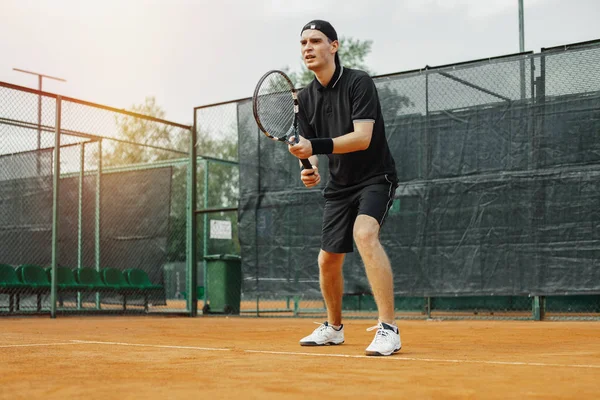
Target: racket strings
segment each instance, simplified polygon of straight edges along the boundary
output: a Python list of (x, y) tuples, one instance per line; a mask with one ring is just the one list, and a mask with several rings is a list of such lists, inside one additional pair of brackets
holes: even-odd
[(292, 88), (288, 82), (281, 74), (273, 73), (266, 77), (259, 87), (256, 99), (256, 103), (258, 118), (266, 133), (280, 140), (286, 139), (291, 132), (294, 120), (294, 101), (292, 95)]

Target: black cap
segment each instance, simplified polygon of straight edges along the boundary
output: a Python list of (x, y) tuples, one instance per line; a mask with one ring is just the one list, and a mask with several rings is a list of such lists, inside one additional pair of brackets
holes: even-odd
[[(329, 40), (333, 41), (338, 40), (337, 32), (334, 28), (329, 22), (322, 20), (312, 20), (305, 25), (302, 29), (301, 34), (306, 30), (316, 30), (320, 31), (327, 36)], [(340, 65), (339, 55), (336, 51), (335, 60), (336, 64)]]

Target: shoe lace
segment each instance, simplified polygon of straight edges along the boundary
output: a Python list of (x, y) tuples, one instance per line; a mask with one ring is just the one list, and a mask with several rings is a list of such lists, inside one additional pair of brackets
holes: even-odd
[(315, 332), (322, 332), (326, 330), (327, 330), (327, 328), (331, 326), (327, 325), (325, 325), (325, 323), (316, 322), (312, 322), (318, 325), (320, 325), (319, 327), (315, 329)]
[(366, 329), (368, 331), (372, 331), (376, 329), (377, 329), (376, 335), (375, 336), (374, 341), (377, 342), (381, 340), (385, 340), (385, 338), (387, 338), (390, 333), (389, 331), (385, 329), (381, 323), (379, 324)]

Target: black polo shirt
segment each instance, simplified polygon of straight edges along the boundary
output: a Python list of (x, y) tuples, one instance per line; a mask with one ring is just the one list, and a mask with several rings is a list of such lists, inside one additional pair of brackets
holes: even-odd
[(370, 146), (365, 150), (342, 154), (329, 154), (329, 179), (324, 192), (326, 197), (335, 196), (371, 184), (397, 182), (395, 163), (388, 146), (381, 108), (376, 88), (372, 79), (366, 72), (337, 66), (335, 73), (327, 87), (322, 86), (316, 78), (298, 94), (299, 104), (299, 121), (300, 134), (306, 138), (335, 138), (354, 131), (353, 123), (357, 121), (375, 121)]

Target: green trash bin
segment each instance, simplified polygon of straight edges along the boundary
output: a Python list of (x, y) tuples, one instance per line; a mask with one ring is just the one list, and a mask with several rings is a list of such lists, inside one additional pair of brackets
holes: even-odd
[(215, 313), (236, 314), (240, 314), (241, 288), (242, 279), (241, 268), (241, 257), (236, 255), (213, 255), (204, 257), (206, 264), (205, 288), (207, 296), (208, 302), (204, 307), (202, 313)]

